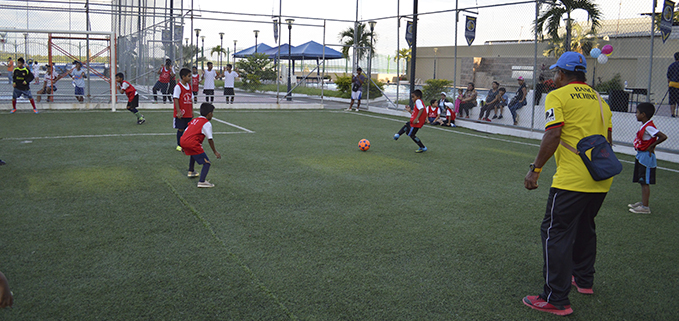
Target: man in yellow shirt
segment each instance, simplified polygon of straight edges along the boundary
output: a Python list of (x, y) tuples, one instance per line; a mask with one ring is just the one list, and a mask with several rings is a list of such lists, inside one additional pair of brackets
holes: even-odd
[(536, 189), (540, 172), (549, 159), (554, 154), (557, 168), (550, 191), (545, 216), (541, 225), (544, 265), (543, 272), (545, 280), (543, 292), (537, 296), (525, 296), (522, 303), (534, 309), (559, 315), (567, 315), (573, 313), (568, 296), (572, 284), (581, 294), (593, 294), (592, 289), (596, 251), (596, 234), (594, 220), (612, 184), (612, 178), (596, 182), (590, 174), (580, 156), (568, 149), (563, 143), (574, 146), (583, 138), (591, 135), (600, 134), (606, 137), (611, 143), (611, 112), (609, 106), (603, 102), (597, 92), (586, 84), (586, 61), (583, 55), (575, 52), (565, 52), (551, 68), (556, 71), (554, 81), (558, 88), (547, 95), (545, 103), (546, 129), (538, 153), (525, 178), (525, 187), (530, 190)]
[(668, 68), (667, 73), (668, 85), (669, 101), (671, 109), (671, 117), (677, 117), (677, 106), (679, 103), (679, 52), (674, 53), (675, 62), (671, 64)]

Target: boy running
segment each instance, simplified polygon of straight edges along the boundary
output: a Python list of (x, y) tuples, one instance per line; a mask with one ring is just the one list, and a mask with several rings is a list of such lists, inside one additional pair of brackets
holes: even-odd
[(137, 118), (137, 124), (142, 125), (145, 121), (144, 116), (136, 109), (139, 104), (139, 96), (135, 89), (129, 82), (124, 80), (124, 73), (117, 73), (115, 77), (116, 82), (120, 90), (120, 93), (124, 93), (128, 98), (127, 109), (134, 114)]
[(159, 79), (156, 83), (152, 89), (154, 96), (154, 101), (156, 102), (158, 101), (157, 96), (157, 92), (160, 91), (163, 96), (163, 102), (166, 102), (167, 98), (167, 94), (169, 94), (169, 89), (170, 80), (175, 77), (174, 69), (172, 66), (172, 62), (170, 59), (166, 59), (165, 64), (158, 70)]
[(180, 140), (188, 124), (193, 117), (193, 95), (190, 87), (191, 75), (191, 71), (185, 67), (180, 70), (180, 83), (175, 86), (173, 95), (174, 105), (174, 128), (177, 129), (177, 144), (176, 151), (182, 151)]
[(411, 94), (411, 98), (414, 102), (414, 109), (411, 110), (410, 106), (406, 106), (406, 111), (411, 112), (411, 116), (410, 121), (405, 124), (393, 137), (394, 140), (398, 140), (401, 135), (405, 133), (420, 147), (416, 152), (421, 153), (427, 151), (427, 148), (416, 135), (418, 131), (425, 123), (427, 115), (425, 112), (425, 107), (422, 98), (422, 91), (418, 89)]
[[(226, 97), (226, 103), (229, 104), (229, 103), (233, 104), (234, 98), (235, 92), (234, 94), (235, 78), (239, 77), (238, 73), (232, 71), (232, 67), (231, 63), (226, 65), (226, 70), (223, 75), (224, 79), (224, 94)], [(230, 103), (229, 101), (230, 98)]]
[(24, 65), (24, 60), (21, 56), (17, 61), (17, 67), (14, 69), (12, 77), (13, 77), (13, 81), (12, 86), (14, 87), (13, 91), (12, 100), (13, 109), (12, 109), (11, 113), (16, 113), (16, 99), (22, 96), (28, 98), (33, 108), (33, 112), (37, 114), (38, 112), (36, 108), (35, 102), (32, 96), (29, 85), (32, 80), (33, 80), (34, 76)]
[[(203, 188), (210, 188), (215, 186), (206, 179), (211, 164), (205, 152), (202, 147), (202, 143), (207, 136), (208, 142), (213, 152), (219, 160), (222, 154), (216, 151), (213, 140), (211, 120), (213, 116), (214, 106), (208, 103), (203, 103), (200, 107), (200, 112), (201, 116), (190, 121), (184, 135), (181, 138), (181, 146), (185, 154), (190, 157), (189, 167), (187, 177), (192, 178), (200, 176), (196, 187)], [(204, 166), (199, 174), (194, 171), (195, 162)]]
[(206, 96), (205, 99), (206, 102), (214, 102), (215, 79), (217, 75), (217, 71), (212, 69), (214, 64), (211, 62), (207, 62), (208, 69), (203, 71), (203, 75), (202, 78), (204, 82), (203, 85), (204, 91), (203, 89), (203, 94)]
[(80, 103), (84, 103), (84, 89), (85, 83), (84, 78), (88, 78), (85, 73), (82, 69), (82, 63), (78, 61), (74, 61), (72, 64), (76, 66), (71, 71), (69, 75), (73, 80), (74, 89), (76, 98)]
[(197, 97), (199, 89), (200, 77), (199, 73), (198, 75), (198, 70), (196, 66), (192, 67), (192, 68), (191, 89), (193, 94), (194, 102), (195, 103), (197, 103)]
[(651, 214), (649, 205), (650, 191), (650, 185), (655, 183), (655, 172), (657, 165), (656, 156), (654, 152), (655, 147), (667, 139), (667, 136), (658, 130), (651, 119), (655, 112), (655, 107), (650, 103), (642, 103), (638, 105), (636, 112), (636, 118), (643, 124), (637, 133), (633, 143), (634, 147), (637, 152), (633, 178), (633, 182), (641, 184), (642, 197), (642, 201), (628, 205), (630, 212), (641, 214)]

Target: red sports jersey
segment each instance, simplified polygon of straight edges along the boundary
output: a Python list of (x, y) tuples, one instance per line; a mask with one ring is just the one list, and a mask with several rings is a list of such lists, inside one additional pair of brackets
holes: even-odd
[[(181, 118), (192, 118), (193, 116), (192, 108), (193, 104), (193, 95), (189, 85), (185, 86), (180, 83), (176, 85), (181, 89), (181, 94), (180, 92), (179, 98), (174, 97), (174, 99), (179, 101), (179, 108), (184, 111), (184, 112)], [(173, 108), (173, 117), (176, 118), (178, 117), (176, 108)]]
[(199, 90), (200, 75), (198, 74), (192, 74), (191, 89), (194, 92), (198, 92)]
[(136, 89), (127, 81), (123, 81), (123, 84), (122, 82), (121, 87), (124, 91), (130, 102), (132, 101), (137, 94)]
[(180, 140), (180, 144), (185, 154), (190, 156), (193, 155), (198, 155), (204, 153), (202, 146), (205, 136), (202, 132), (203, 126), (208, 122), (207, 118), (201, 116), (190, 121), (185, 131)]
[(429, 118), (434, 118), (438, 117), (439, 113), (439, 108), (436, 106), (428, 106), (427, 109), (427, 113)]
[(651, 120), (641, 127), (641, 128), (637, 133), (633, 143), (634, 148), (639, 151), (646, 151), (650, 145), (654, 143), (657, 139), (657, 137), (652, 137), (651, 139), (647, 140), (643, 140), (644, 133), (646, 132), (646, 128), (650, 126), (650, 127), (655, 128), (657, 129), (652, 120)]
[[(411, 127), (417, 128), (421, 128), (424, 125), (427, 115), (425, 108), (423, 101), (421, 99), (417, 99), (414, 104), (414, 107), (411, 115), (410, 122)], [(414, 122), (420, 110), (423, 110), (419, 118), (419, 121), (416, 125)]]
[(164, 66), (162, 66), (161, 69), (161, 73), (159, 77), (159, 81), (162, 83), (169, 83), (171, 78), (171, 74), (170, 69), (168, 69)]

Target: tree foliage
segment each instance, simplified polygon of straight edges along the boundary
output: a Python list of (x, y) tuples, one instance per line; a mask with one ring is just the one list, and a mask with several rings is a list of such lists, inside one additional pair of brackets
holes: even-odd
[(260, 53), (256, 53), (238, 61), (237, 65), (239, 69), (239, 73), (243, 82), (243, 87), (248, 90), (255, 91), (261, 83), (261, 80), (273, 80), (277, 77), (273, 64), (266, 54)]
[[(360, 23), (358, 26), (358, 40), (357, 44), (359, 48), (357, 50), (359, 60), (365, 58), (369, 51), (374, 56), (374, 46), (378, 40), (377, 34), (374, 32), (371, 33), (369, 27), (367, 27), (365, 23)], [(340, 32), (339, 39), (343, 46), (342, 53), (345, 58), (349, 58), (349, 49), (355, 44), (354, 33), (354, 27), (350, 27)], [(373, 42), (373, 47), (370, 42), (372, 34)]]
[(405, 66), (402, 70), (404, 74), (408, 73), (410, 58), (411, 60), (411, 48), (403, 48), (396, 51), (396, 56), (394, 57), (394, 61), (398, 63), (399, 63), (400, 59), (405, 61)]
[[(545, 40), (545, 35), (549, 36), (556, 44), (559, 39), (566, 39), (560, 36), (560, 31), (561, 23), (564, 19), (563, 15), (566, 15), (566, 31), (573, 30), (574, 25), (570, 15), (574, 10), (579, 9), (585, 10), (588, 15), (588, 22), (591, 22), (590, 32), (595, 35), (597, 30), (601, 25), (602, 14), (598, 5), (591, 0), (559, 0), (552, 3), (547, 2), (540, 4), (540, 13), (533, 27), (533, 31), (536, 27), (541, 42)], [(566, 51), (572, 50), (574, 47), (569, 47)], [(561, 40), (562, 43), (566, 40)], [(571, 45), (574, 43), (571, 40)]]
[(423, 100), (426, 104), (432, 99), (436, 99), (440, 98), (440, 93), (446, 91), (447, 87), (449, 87), (452, 83), (452, 81), (444, 79), (427, 79), (423, 88)]
[[(598, 39), (593, 31), (589, 30), (585, 30), (578, 24), (572, 24), (571, 47), (570, 45), (571, 51), (579, 52), (584, 55), (589, 55), (589, 52), (598, 45)], [(548, 57), (553, 56), (558, 59), (566, 50), (566, 38), (560, 35), (556, 38), (551, 38), (547, 47), (543, 52), (543, 56)]]

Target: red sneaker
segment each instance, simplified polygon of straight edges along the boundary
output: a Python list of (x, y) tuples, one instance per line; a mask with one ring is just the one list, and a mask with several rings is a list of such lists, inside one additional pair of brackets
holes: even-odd
[(484, 118), (485, 121), (490, 122), (492, 121), (488, 118)]
[(533, 309), (545, 312), (548, 312), (557, 315), (564, 316), (569, 315), (573, 313), (573, 311), (570, 305), (562, 306), (556, 306), (552, 304), (547, 302), (538, 296), (525, 296), (522, 301), (525, 305), (530, 307)]
[(593, 293), (593, 289), (591, 288), (582, 288), (578, 286), (574, 278), (574, 276), (572, 276), (572, 286), (575, 286), (578, 292), (582, 294), (592, 295)]

